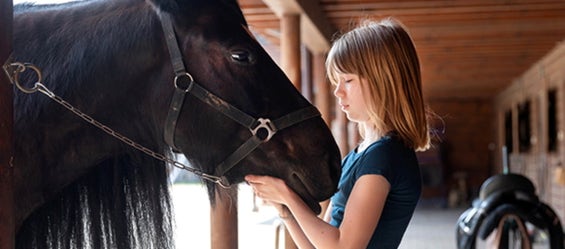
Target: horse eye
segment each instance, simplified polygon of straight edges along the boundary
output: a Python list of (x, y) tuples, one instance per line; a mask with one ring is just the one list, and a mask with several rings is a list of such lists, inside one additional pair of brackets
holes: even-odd
[(250, 64), (254, 62), (254, 59), (250, 52), (246, 50), (235, 50), (231, 51), (231, 56), (232, 60), (239, 63)]

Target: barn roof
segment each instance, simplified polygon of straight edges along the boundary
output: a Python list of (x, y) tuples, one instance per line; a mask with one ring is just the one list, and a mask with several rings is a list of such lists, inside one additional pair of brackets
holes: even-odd
[(324, 53), (329, 47), (332, 36), (336, 31), (349, 29), (350, 25), (361, 17), (370, 17), (381, 18), (391, 16), (398, 19), (408, 26), (415, 41), (422, 65), (422, 72), (425, 95), (429, 98), (482, 99), (491, 99), (499, 93), (565, 38), (565, 1), (561, 0), (415, 0), (408, 1), (382, 0), (238, 0), (253, 32), (262, 38), (267, 46), (277, 50), (280, 38), (280, 16), (287, 13), (297, 13), (301, 15), (302, 43), (314, 53)]

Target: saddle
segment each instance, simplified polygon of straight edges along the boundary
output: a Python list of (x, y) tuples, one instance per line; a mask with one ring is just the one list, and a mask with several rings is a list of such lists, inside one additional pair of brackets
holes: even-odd
[[(457, 249), (475, 249), (477, 237), (484, 240), (493, 232), (496, 227), (501, 228), (503, 224), (507, 221), (513, 222), (521, 233), (523, 249), (531, 248), (531, 243), (525, 225), (526, 223), (530, 223), (536, 227), (547, 231), (549, 235), (549, 243), (551, 249), (564, 249), (563, 231), (559, 218), (551, 207), (540, 201), (537, 195), (535, 194), (536, 190), (532, 182), (527, 178), (521, 175), (509, 173), (495, 175), (489, 178), (481, 185), (479, 197), (473, 201), (472, 206), (461, 214), (457, 222), (456, 229)], [(507, 248), (502, 239), (497, 248)]]

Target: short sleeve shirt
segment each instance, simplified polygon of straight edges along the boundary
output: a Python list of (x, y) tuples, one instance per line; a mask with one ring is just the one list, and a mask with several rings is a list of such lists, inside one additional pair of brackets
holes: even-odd
[[(342, 173), (338, 187), (338, 191), (332, 198), (332, 211), (330, 224), (338, 228), (341, 224), (348, 199), (355, 183), (362, 176), (368, 174), (382, 175), (390, 184), (390, 189), (380, 219), (367, 248), (374, 249), (397, 249), (409, 223), (421, 194), (421, 177), (417, 158), (414, 150), (404, 145), (400, 139), (394, 135), (383, 137), (358, 154), (356, 149), (350, 152), (342, 161)], [(358, 212), (370, 212), (370, 210), (358, 210)]]

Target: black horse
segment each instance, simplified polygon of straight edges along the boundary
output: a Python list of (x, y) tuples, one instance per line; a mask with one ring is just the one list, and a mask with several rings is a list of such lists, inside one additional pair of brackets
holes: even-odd
[[(173, 151), (184, 153), (197, 173), (208, 179), (209, 194), (213, 194), (217, 184), (230, 185), (242, 181), (245, 174), (265, 174), (283, 178), (316, 212), (320, 209), (316, 202), (326, 199), (335, 192), (340, 171), (340, 154), (329, 130), (315, 109), (294, 87), (251, 34), (237, 2), (225, 0), (98, 0), (92, 1), (43, 6), (20, 5), (15, 7), (13, 61), (31, 63), (41, 70), (43, 87), (35, 85), (43, 93), (55, 93), (51, 97), (38, 93), (28, 94), (15, 89), (14, 116), (15, 155), (14, 160), (17, 248), (173, 248), (171, 208), (168, 191), (167, 166), (187, 167), (171, 161)], [(36, 90), (33, 86), (37, 76), (20, 64), (14, 63), (5, 70), (15, 77), (24, 90)]]

